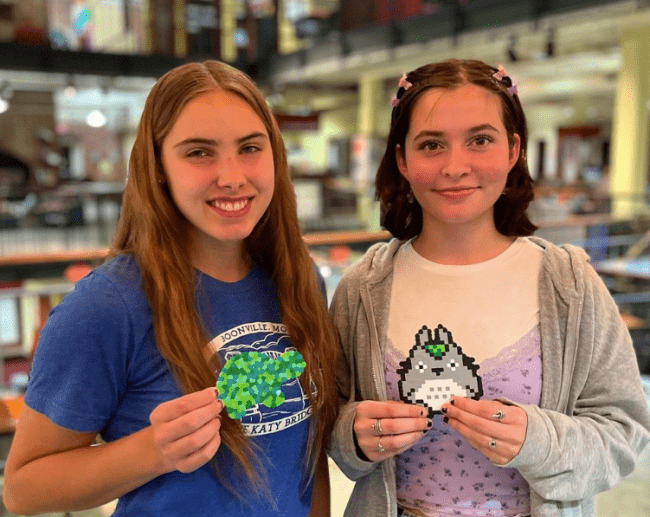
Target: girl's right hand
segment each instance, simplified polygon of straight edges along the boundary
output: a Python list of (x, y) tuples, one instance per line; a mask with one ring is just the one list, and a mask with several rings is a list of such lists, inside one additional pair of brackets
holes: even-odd
[[(418, 406), (395, 401), (367, 401), (360, 402), (356, 408), (354, 426), (354, 430), (359, 446), (368, 459), (374, 462), (381, 461), (396, 455), (409, 448), (425, 434), (432, 424), (431, 420), (425, 417), (428, 409)], [(381, 436), (377, 432), (377, 427), (381, 428)], [(376, 425), (378, 419), (380, 426)]]
[(222, 401), (217, 399), (217, 394), (215, 388), (208, 388), (201, 391), (189, 394), (161, 404), (154, 409), (150, 416), (151, 427), (153, 434), (154, 445), (160, 458), (162, 470), (167, 473), (176, 470), (185, 473), (192, 472), (207, 463), (216, 453), (221, 443), (220, 433), (221, 417), (220, 413), (224, 407)]

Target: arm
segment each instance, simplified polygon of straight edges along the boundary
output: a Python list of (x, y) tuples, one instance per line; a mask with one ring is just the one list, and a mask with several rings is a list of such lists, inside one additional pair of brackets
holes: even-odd
[(569, 375), (571, 384), (565, 388), (566, 400), (561, 411), (542, 409), (533, 405), (520, 405), (526, 411), (528, 422), (526, 437), (519, 455), (505, 466), (518, 468), (533, 490), (545, 499), (561, 501), (579, 500), (610, 488), (633, 470), (636, 458), (649, 440), (650, 419), (646, 400), (639, 378), (639, 371), (629, 334), (622, 322), (616, 305), (604, 286), (591, 267), (585, 266), (584, 274), (587, 285), (581, 305), (582, 312), (578, 328), (579, 343), (573, 367)]
[(354, 438), (354, 419), (356, 407), (360, 402), (356, 400), (354, 369), (350, 363), (353, 359), (353, 344), (351, 340), (350, 321), (353, 317), (348, 293), (356, 291), (350, 285), (349, 277), (344, 276), (340, 281), (334, 294), (330, 307), (330, 313), (338, 339), (340, 348), (336, 370), (337, 386), (341, 408), (330, 438), (329, 449), (329, 454), (344, 474), (351, 480), (356, 480), (370, 473), (377, 467), (377, 463), (371, 462), (360, 458), (357, 453)]
[(329, 469), (327, 457), (323, 450), (317, 466), (315, 476), (310, 513), (308, 517), (330, 517), (331, 513), (330, 488)]
[(162, 474), (176, 470), (191, 472), (211, 459), (220, 445), (220, 412), (223, 406), (216, 398), (215, 390), (210, 388), (162, 404), (155, 409), (151, 416), (152, 425), (124, 438), (103, 445), (91, 446), (97, 433), (85, 433), (68, 430), (53, 423), (45, 416), (26, 406), (22, 411), (6, 467), (4, 497), (5, 504), (11, 512), (30, 515), (45, 512), (82, 510), (106, 504)]
[(31, 515), (36, 513), (86, 509), (106, 504), (163, 473), (160, 463), (153, 449), (150, 428), (105, 445), (91, 446), (97, 433), (80, 433), (57, 426), (43, 415), (25, 406), (21, 414), (5, 471), (4, 503), (10, 512)]
[[(430, 424), (425, 417), (426, 411), (422, 407), (399, 402), (366, 400), (356, 391), (355, 378), (358, 372), (354, 343), (357, 339), (357, 328), (350, 325), (350, 321), (354, 320), (358, 307), (349, 300), (348, 293), (358, 293), (358, 286), (351, 286), (345, 276), (337, 287), (330, 310), (342, 349), (337, 367), (337, 385), (342, 406), (333, 430), (330, 443), (330, 455), (345, 475), (354, 481), (369, 474), (383, 461), (410, 447), (413, 443), (420, 439)], [(383, 452), (379, 452), (379, 438), (373, 431), (373, 424), (380, 418), (385, 436), (380, 437)]]

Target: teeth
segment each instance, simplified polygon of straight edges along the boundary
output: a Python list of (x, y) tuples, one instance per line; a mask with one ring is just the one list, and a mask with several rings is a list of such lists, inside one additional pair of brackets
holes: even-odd
[(222, 210), (232, 212), (240, 210), (244, 208), (247, 204), (247, 200), (240, 200), (235, 202), (215, 201), (211, 204), (216, 207)]

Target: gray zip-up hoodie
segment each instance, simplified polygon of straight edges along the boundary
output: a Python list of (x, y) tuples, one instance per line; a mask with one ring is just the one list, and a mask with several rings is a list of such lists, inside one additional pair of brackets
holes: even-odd
[[(589, 264), (587, 255), (582, 249), (569, 245), (558, 247), (540, 238), (529, 238), (545, 250), (539, 280), (540, 327), (542, 348), (543, 380), (540, 406), (515, 404), (526, 411), (528, 418), (527, 434), (519, 454), (504, 467), (517, 468), (530, 485), (531, 517), (595, 517), (595, 495), (612, 487), (633, 470), (638, 455), (650, 439), (650, 417), (630, 336), (607, 289)], [(392, 517), (396, 515), (395, 465), (393, 458), (377, 463), (362, 460), (357, 454), (353, 436), (355, 408), (361, 400), (387, 400), (384, 372), (384, 354), (395, 256), (403, 241), (394, 240), (371, 247), (363, 258), (348, 270), (339, 283), (330, 308), (340, 339), (342, 351), (338, 372), (339, 387), (344, 404), (331, 437), (330, 454), (344, 473), (356, 483), (344, 517)]]

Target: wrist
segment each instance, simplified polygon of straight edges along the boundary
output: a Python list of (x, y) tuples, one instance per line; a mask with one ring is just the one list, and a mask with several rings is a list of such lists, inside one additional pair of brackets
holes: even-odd
[(172, 472), (174, 469), (168, 466), (155, 442), (154, 437), (153, 427), (149, 426), (139, 432), (139, 438), (142, 442), (140, 445), (145, 453), (143, 459), (148, 471), (152, 473), (155, 477)]

